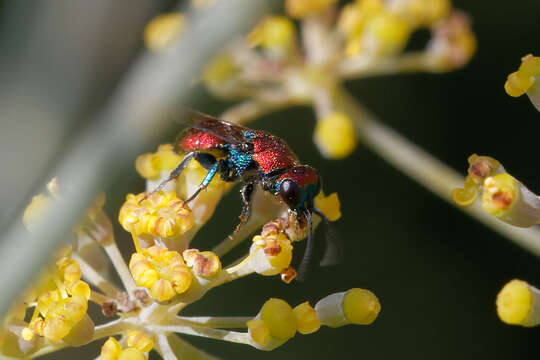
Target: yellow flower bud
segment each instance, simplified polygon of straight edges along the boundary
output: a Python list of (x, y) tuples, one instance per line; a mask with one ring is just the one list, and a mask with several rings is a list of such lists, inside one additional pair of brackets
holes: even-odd
[(262, 320), (268, 328), (271, 336), (280, 340), (287, 340), (295, 335), (297, 328), (296, 316), (291, 307), (283, 300), (275, 298), (271, 298), (265, 303), (261, 309), (260, 316)]
[(138, 349), (143, 352), (149, 352), (153, 347), (153, 341), (148, 335), (143, 332), (139, 331), (128, 331), (127, 336), (127, 343), (129, 347), (133, 347)]
[(117, 360), (120, 355), (122, 351), (122, 347), (121, 346), (115, 338), (111, 337), (109, 337), (107, 341), (104, 344), (101, 349), (101, 359), (104, 360)]
[(316, 304), (315, 309), (318, 318), (322, 324), (331, 327), (337, 327), (349, 324), (356, 324), (367, 325), (373, 322), (379, 314), (381, 307), (377, 297), (371, 292), (364, 289), (354, 288), (346, 292), (332, 294), (322, 299)]
[(357, 288), (353, 288), (346, 293), (343, 299), (343, 312), (345, 316), (352, 324), (367, 325), (371, 324), (377, 317), (381, 308), (380, 304), (376, 296), (371, 291)]
[(247, 38), (248, 45), (253, 46), (260, 46), (266, 49), (281, 49), (285, 51), (291, 50), (294, 45), (296, 33), (294, 25), (292, 21), (286, 17), (282, 16), (268, 16), (261, 21), (250, 33)]
[(540, 324), (540, 290), (533, 287), (524, 281), (520, 280), (512, 280), (503, 287), (497, 296), (496, 302), (497, 314), (502, 321), (508, 324), (526, 326), (535, 326)]
[(339, 112), (333, 112), (318, 121), (314, 133), (314, 141), (323, 155), (328, 158), (335, 159), (340, 159), (348, 156), (356, 147), (357, 143), (355, 135), (354, 123), (346, 114)]

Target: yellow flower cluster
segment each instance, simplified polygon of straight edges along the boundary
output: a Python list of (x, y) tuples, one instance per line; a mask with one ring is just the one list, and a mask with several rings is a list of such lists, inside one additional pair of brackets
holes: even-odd
[(256, 346), (264, 350), (270, 350), (282, 344), (295, 335), (297, 331), (303, 334), (309, 334), (317, 331), (323, 325), (335, 327), (351, 324), (368, 325), (376, 319), (380, 311), (380, 304), (376, 296), (368, 290), (353, 288), (346, 292), (332, 294), (322, 299), (312, 308), (307, 301), (293, 308), (283, 300), (274, 298), (270, 299), (264, 304), (259, 313), (255, 318), (247, 322), (249, 333)]
[(127, 331), (127, 347), (123, 349), (119, 342), (114, 338), (110, 336), (101, 349), (101, 360), (144, 360), (148, 359), (147, 353), (153, 348), (153, 341), (148, 335), (141, 331)]
[(119, 221), (126, 231), (130, 232), (134, 236), (147, 235), (156, 236), (164, 238), (172, 238), (183, 234), (193, 226), (193, 220), (190, 209), (184, 206), (184, 202), (177, 197), (176, 192), (172, 191), (165, 193), (160, 191), (149, 195), (147, 193), (133, 194), (128, 194), (125, 202), (121, 208), (119, 214)]
[(149, 289), (150, 296), (159, 301), (165, 301), (170, 299), (177, 294), (185, 292), (190, 286), (192, 282), (192, 276), (190, 271), (181, 255), (175, 251), (170, 251), (163, 246), (156, 245), (146, 249), (142, 249), (138, 252), (133, 254), (129, 264), (129, 268), (134, 279), (137, 285)]
[[(32, 295), (26, 296), (26, 301), (36, 302), (34, 313), (27, 327), (22, 330), (22, 335), (25, 340), (29, 341), (33, 339), (35, 335), (42, 336), (53, 342), (63, 339), (85, 318), (91, 291), (89, 285), (81, 280), (81, 270), (79, 264), (74, 260), (70, 259), (71, 253), (71, 246), (66, 246), (60, 253), (59, 258), (51, 269), (43, 274), (31, 291)], [(93, 330), (93, 324), (90, 319), (89, 325)]]

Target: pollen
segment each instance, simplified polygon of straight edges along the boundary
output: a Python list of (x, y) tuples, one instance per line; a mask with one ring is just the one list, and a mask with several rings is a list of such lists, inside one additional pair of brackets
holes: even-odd
[(184, 15), (177, 13), (170, 13), (156, 16), (148, 23), (144, 31), (144, 37), (145, 45), (150, 49), (154, 51), (161, 51), (167, 49), (181, 34), (185, 26), (186, 21)]
[(169, 251), (166, 247), (156, 245), (146, 249), (141, 249), (141, 252), (133, 254), (130, 261), (129, 266), (132, 275), (137, 285), (149, 289), (150, 296), (159, 301), (165, 301), (170, 299), (177, 294), (183, 293), (190, 287), (192, 280), (192, 276), (181, 255), (175, 251)]
[(314, 201), (315, 207), (323, 212), (324, 215), (331, 221), (336, 221), (341, 218), (340, 201), (337, 193), (333, 193), (327, 196), (326, 197), (322, 191), (315, 197)]
[(217, 274), (222, 268), (220, 259), (216, 254), (210, 251), (206, 251), (200, 252), (196, 249), (189, 249), (184, 251), (182, 255), (188, 267), (192, 268), (193, 273), (201, 277), (208, 278), (213, 276)]
[(345, 158), (353, 152), (357, 144), (354, 128), (354, 124), (350, 117), (343, 113), (339, 112), (334, 112), (318, 120), (314, 134), (314, 141), (323, 155), (328, 158), (335, 159)]
[(182, 234), (189, 230), (193, 225), (193, 221), (191, 211), (187, 208), (183, 206), (183, 201), (179, 199), (174, 191), (166, 193), (160, 192), (149, 195), (146, 199), (141, 201), (147, 193), (141, 193), (137, 195), (130, 194), (126, 197), (126, 201), (120, 210), (119, 217), (119, 221), (125, 229), (135, 235), (147, 234), (167, 238), (175, 237)]

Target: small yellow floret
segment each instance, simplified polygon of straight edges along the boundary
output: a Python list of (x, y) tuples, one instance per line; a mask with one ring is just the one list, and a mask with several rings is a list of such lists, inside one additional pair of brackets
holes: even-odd
[(111, 337), (109, 337), (107, 341), (104, 344), (101, 349), (101, 359), (104, 360), (115, 360), (119, 358), (121, 351), (122, 353), (122, 348), (121, 346), (115, 338)]
[(119, 221), (125, 229), (135, 235), (147, 234), (167, 238), (178, 236), (189, 230), (193, 225), (193, 220), (190, 209), (184, 206), (183, 200), (178, 199), (175, 192), (171, 191), (165, 194), (161, 191), (148, 196), (145, 200), (141, 202), (146, 194), (142, 193), (137, 195), (131, 194), (127, 194), (126, 201), (120, 210), (119, 217)]
[(253, 244), (250, 252), (261, 251), (262, 255), (252, 258), (252, 262), (255, 262), (254, 266), (257, 273), (267, 276), (272, 276), (278, 274), (283, 270), (289, 267), (292, 259), (292, 253), (293, 247), (288, 237), (282, 233), (277, 233), (273, 234), (270, 234), (264, 237), (257, 235), (253, 237)]
[(499, 217), (503, 216), (511, 208), (518, 196), (518, 183), (512, 176), (506, 173), (505, 173), (486, 178), (484, 182), (484, 186), (482, 198), (482, 206), (484, 210), (492, 215)]
[(154, 17), (147, 25), (144, 32), (144, 40), (147, 47), (154, 51), (160, 51), (165, 49), (175, 41), (181, 34), (185, 26), (185, 20), (184, 15), (177, 13), (172, 13), (168, 14), (164, 14)]
[(540, 57), (535, 57), (530, 54), (525, 56), (521, 59), (522, 63), (517, 71), (509, 75), (505, 83), (504, 87), (507, 94), (513, 97), (517, 97), (522, 95), (528, 91), (535, 83), (535, 78), (540, 72)]
[(377, 53), (382, 54), (387, 54), (392, 53), (403, 48), (408, 40), (411, 32), (411, 30), (408, 24), (397, 17), (387, 13), (381, 13), (366, 24), (365, 33), (371, 35), (376, 43)]
[(299, 305), (294, 308), (293, 311), (296, 317), (297, 322), (298, 330), (301, 334), (309, 334), (317, 331), (321, 327), (321, 323), (317, 316), (316, 311), (309, 304), (307, 301)]
[(210, 251), (206, 251), (200, 252), (196, 249), (189, 249), (184, 251), (182, 255), (188, 267), (191, 267), (194, 273), (198, 276), (207, 278), (211, 277), (217, 274), (221, 269), (221, 262), (218, 256), (214, 253)]
[(354, 324), (363, 325), (369, 325), (376, 319), (381, 309), (381, 306), (377, 297), (371, 291), (358, 288), (353, 288), (346, 293), (343, 300), (343, 312), (348, 321)]
[(286, 17), (282, 16), (269, 16), (262, 20), (250, 33), (247, 38), (248, 45), (253, 46), (260, 46), (267, 49), (277, 48), (281, 48), (285, 50), (290, 50), (294, 45), (296, 33), (294, 25), (292, 21)]
[(170, 299), (177, 294), (183, 293), (190, 287), (192, 280), (192, 276), (181, 255), (175, 251), (168, 251), (165, 247), (159, 246), (153, 246), (147, 249), (142, 249), (140, 253), (133, 254), (129, 264), (130, 271), (137, 285), (148, 288), (151, 296), (159, 301), (165, 301)]
[(149, 352), (153, 347), (153, 341), (148, 335), (143, 332), (139, 331), (128, 331), (127, 336), (127, 343), (129, 347), (136, 348), (143, 352)]
[(270, 298), (263, 306), (260, 313), (262, 320), (268, 328), (272, 337), (282, 340), (287, 340), (295, 335), (297, 328), (297, 323), (295, 314), (290, 306), (283, 300), (275, 298)]
[(350, 117), (343, 113), (339, 112), (333, 112), (318, 121), (314, 133), (314, 140), (322, 154), (327, 157), (333, 159), (339, 159), (348, 156), (355, 148), (357, 144), (355, 133), (354, 124)]
[(264, 346), (269, 342), (270, 338), (270, 333), (269, 329), (266, 325), (263, 320), (257, 319), (249, 320), (246, 324), (249, 330), (249, 334), (256, 343), (262, 346)]
[(294, 18), (301, 18), (317, 14), (325, 9), (330, 5), (338, 1), (336, 0), (286, 0), (285, 5), (286, 13), (290, 16)]
[(382, 11), (383, 11), (383, 5), (381, 0), (363, 0), (365, 1), (348, 4), (342, 8), (338, 22), (338, 28), (350, 38), (355, 37), (360, 37), (367, 22)]
[(530, 287), (525, 281), (517, 280), (512, 280), (503, 287), (497, 296), (496, 302), (497, 312), (500, 319), (507, 324), (518, 325), (523, 325), (531, 312), (532, 308), (532, 295)]
[(333, 193), (327, 196), (326, 197), (322, 191), (314, 198), (314, 204), (317, 209), (321, 210), (326, 217), (331, 221), (336, 221), (341, 218), (340, 203), (339, 198), (337, 193)]

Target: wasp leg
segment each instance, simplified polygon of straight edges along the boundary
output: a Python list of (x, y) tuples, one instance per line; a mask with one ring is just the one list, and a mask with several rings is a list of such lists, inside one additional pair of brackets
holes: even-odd
[(184, 201), (183, 206), (185, 206), (190, 202), (195, 199), (200, 192), (205, 189), (214, 177), (216, 174), (219, 168), (219, 162), (216, 161), (208, 171), (201, 183), (195, 192)]
[(249, 182), (244, 185), (240, 191), (243, 203), (244, 204), (240, 216), (240, 223), (236, 227), (233, 233), (228, 237), (231, 239), (237, 235), (249, 218), (251, 210), (252, 195), (254, 190), (254, 182)]
[(169, 182), (179, 177), (182, 172), (186, 167), (191, 160), (199, 153), (195, 152), (191, 152), (186, 155), (182, 161), (178, 164), (176, 168), (172, 170), (168, 177), (161, 182), (154, 190), (143, 197), (139, 202), (141, 202), (147, 198), (151, 195), (159, 191)]

